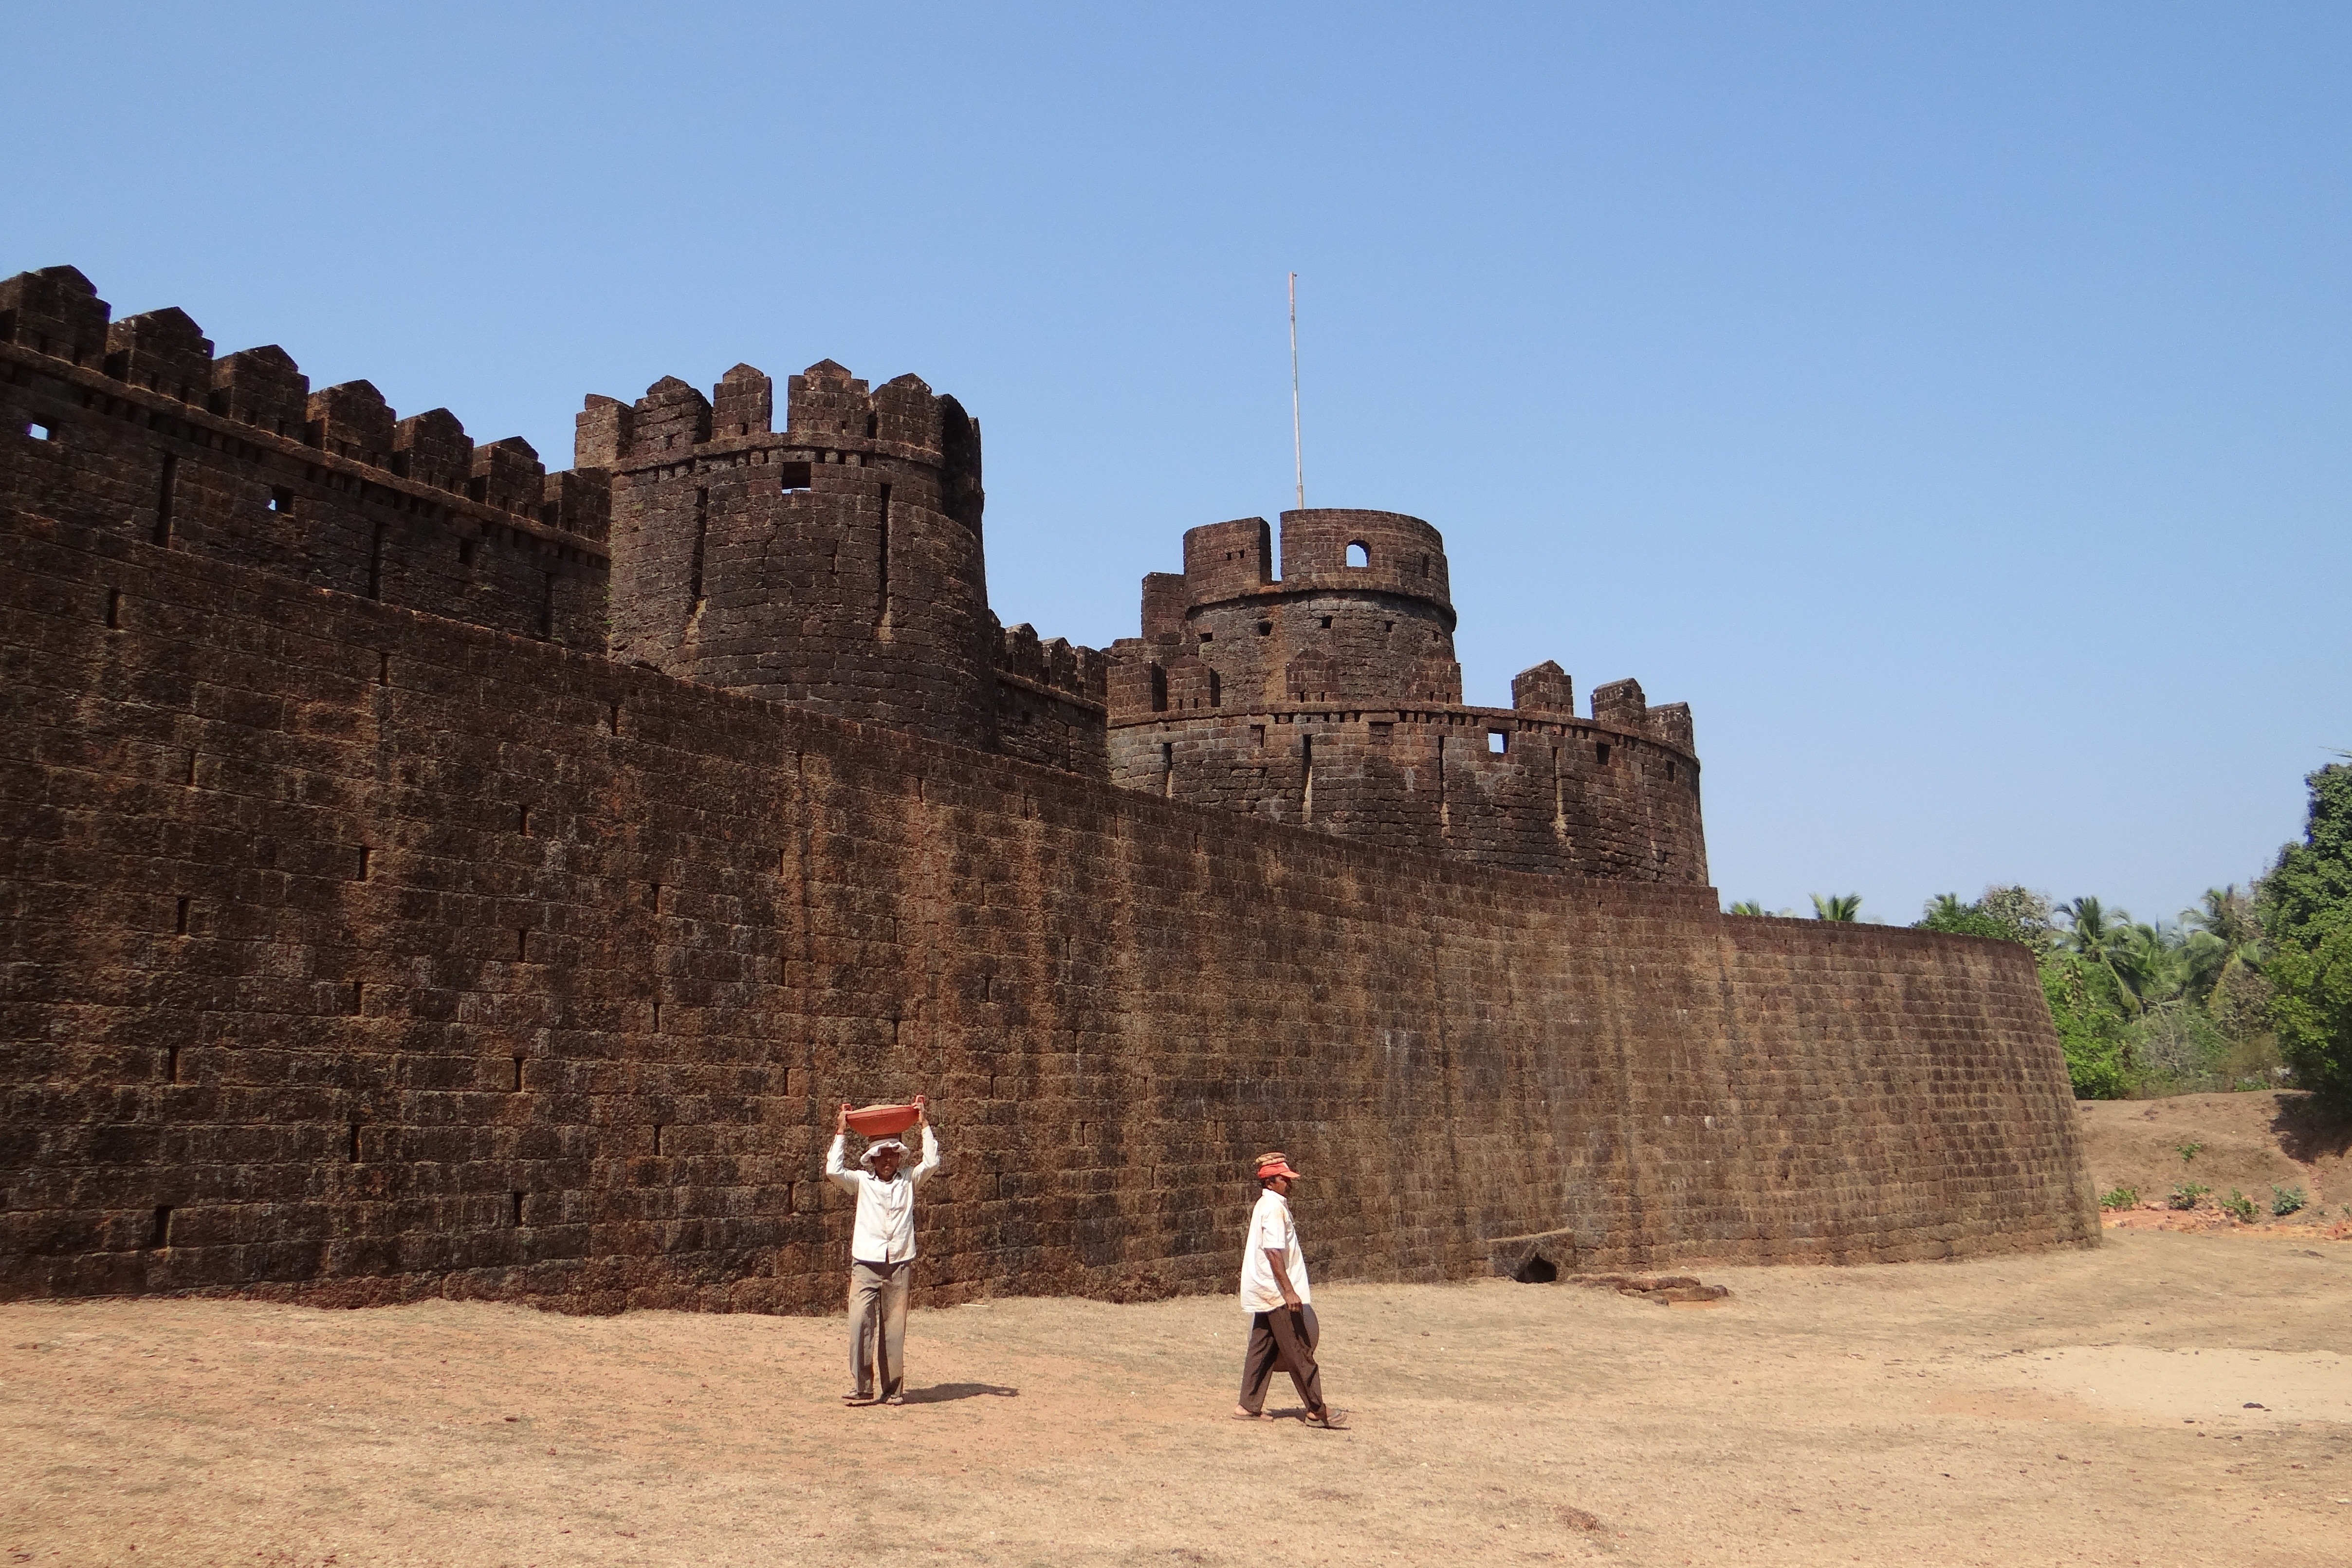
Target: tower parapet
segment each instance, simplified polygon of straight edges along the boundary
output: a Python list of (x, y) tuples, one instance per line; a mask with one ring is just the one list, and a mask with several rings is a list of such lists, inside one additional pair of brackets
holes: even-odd
[(633, 405), (591, 396), (578, 421), (575, 462), (613, 475), (611, 648), (613, 655), (702, 682), (984, 749), (997, 731), (993, 678), (1000, 632), (988, 609), (981, 540), (980, 430), (958, 405), (908, 374), (876, 389), (828, 359), (787, 380), (784, 429), (774, 430), (772, 381), (748, 364), (731, 368), (709, 397), (676, 377), (658, 381)]
[(1185, 534), (1183, 574), (1151, 574), (1143, 580), (1142, 636), (1114, 644), (1106, 684), (1112, 778), (1126, 786), (1372, 842), (1531, 870), (1653, 881), (1705, 882), (1706, 870), (1688, 708), (1649, 708), (1636, 681), (1597, 687), (1591, 719), (1576, 718), (1570, 677), (1550, 660), (1516, 677), (1510, 710), (1465, 706), (1453, 638), (1455, 623), (1442, 535), (1425, 521), (1391, 512), (1323, 508), (1282, 513), (1278, 578), (1269, 525), (1256, 517), (1193, 528)]

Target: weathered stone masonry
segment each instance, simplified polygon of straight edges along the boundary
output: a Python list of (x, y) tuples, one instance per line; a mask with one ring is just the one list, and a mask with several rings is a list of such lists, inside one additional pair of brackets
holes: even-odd
[[(289, 436), (287, 447), (29, 341), (22, 310), (9, 325), (0, 450), (0, 787), (7, 914), (0, 1014), (0, 1296), (207, 1289), (357, 1303), (457, 1293), (598, 1310), (636, 1305), (833, 1310), (847, 1217), (816, 1174), (834, 1102), (931, 1091), (950, 1154), (924, 1216), (925, 1297), (1226, 1289), (1248, 1199), (1237, 1162), (1277, 1143), (1318, 1173), (1299, 1196), (1323, 1277), (1449, 1278), (1539, 1254), (1564, 1268), (1720, 1259), (1915, 1258), (2096, 1239), (2066, 1081), (2031, 964), (2012, 946), (1873, 927), (1723, 918), (1701, 883), (1528, 874), (1168, 800), (898, 725), (882, 729), (606, 658), (591, 612), (544, 630), (544, 576), (601, 564), (594, 530), (409, 483)], [(270, 535), (266, 478), (160, 532), (128, 466), (165, 447), (205, 473), (235, 466), (352, 478), (337, 524)], [(495, 526), (520, 587), (420, 603), (358, 580), (379, 521), (397, 539)], [(981, 647), (1024, 683), (1039, 746), (1084, 761), (1088, 708), (1106, 704), (1101, 658), (1016, 632)]]

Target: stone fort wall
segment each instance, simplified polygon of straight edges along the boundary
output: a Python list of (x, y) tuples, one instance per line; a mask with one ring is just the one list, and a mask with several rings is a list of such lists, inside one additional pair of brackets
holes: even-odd
[[(6, 1114), (0, 1121), (0, 1297), (214, 1290), (351, 1303), (475, 1294), (593, 1311), (635, 1305), (786, 1310), (836, 1309), (849, 1212), (817, 1174), (833, 1103), (933, 1093), (949, 1160), (922, 1212), (922, 1299), (1058, 1291), (1118, 1297), (1229, 1289), (1250, 1192), (1240, 1162), (1281, 1145), (1311, 1173), (1297, 1198), (1318, 1277), (1446, 1279), (1541, 1256), (1557, 1267), (1934, 1258), (2097, 1239), (2067, 1079), (2030, 959), (2012, 945), (1874, 927), (1722, 917), (1705, 887), (1542, 877), (1348, 841), (678, 679), (541, 638), (265, 570), (230, 552), (10, 503), (0, 527), (0, 785), (7, 803)], [(44, 460), (13, 427), (4, 467)]]

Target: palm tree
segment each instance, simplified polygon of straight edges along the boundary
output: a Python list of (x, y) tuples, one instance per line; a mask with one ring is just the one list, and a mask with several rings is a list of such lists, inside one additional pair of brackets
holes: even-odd
[(1951, 921), (1969, 912), (1972, 907), (1958, 898), (1957, 894), (1948, 892), (1934, 897), (1924, 910), (1926, 919)]
[(1728, 912), (1733, 915), (1748, 916), (1764, 916), (1767, 912), (1758, 900), (1735, 901), (1730, 907)]
[(2210, 995), (2232, 972), (2259, 971), (2266, 953), (2263, 934), (2252, 899), (2233, 883), (2224, 889), (2207, 889), (2198, 907), (2181, 911), (2182, 925), (2191, 928), (2182, 946), (2188, 972), (2187, 988), (2201, 998)]
[(2178, 997), (2189, 981), (2189, 969), (2179, 928), (2165, 929), (2145, 923), (2135, 923), (2120, 928), (2105, 961), (2121, 983), (2127, 1009), (2137, 1015)]
[(1811, 895), (1817, 920), (1846, 922), (1858, 922), (1863, 898), (1858, 894), (1823, 896), (1817, 893)]
[(2069, 925), (2062, 939), (2063, 945), (2092, 963), (2107, 965), (2117, 948), (2123, 943), (2130, 916), (2121, 910), (2107, 911), (2096, 897), (2084, 896), (2059, 906), (2056, 912), (2067, 919)]

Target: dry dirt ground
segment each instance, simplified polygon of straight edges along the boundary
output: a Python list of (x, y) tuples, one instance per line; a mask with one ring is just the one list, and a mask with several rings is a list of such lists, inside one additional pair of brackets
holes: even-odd
[[(2352, 1235), (2352, 1125), (2321, 1114), (2304, 1092), (2188, 1094), (2161, 1100), (2077, 1103), (2096, 1191), (2105, 1194), (2123, 1186), (2137, 1191), (2139, 1205), (2109, 1222), (2135, 1228), (2239, 1229), (2218, 1205), (2237, 1191), (2255, 1201), (2258, 1226), (2294, 1235), (2317, 1229), (2337, 1236)], [(2166, 1200), (2174, 1190), (2192, 1184), (2210, 1189), (2189, 1212), (2174, 1210)], [(2305, 1207), (2282, 1219), (2272, 1215), (2274, 1194), (2281, 1188), (2303, 1192)]]
[(1332, 1286), (1320, 1292), (1328, 1388), (1357, 1417), (1349, 1432), (1229, 1419), (1241, 1322), (1222, 1298), (1118, 1306), (1076, 1300), (1006, 1300), (913, 1315), (908, 1407), (844, 1410), (839, 1321), (655, 1313), (587, 1320), (474, 1303), (342, 1312), (215, 1300), (24, 1304), (0, 1310), (0, 1561), (75, 1564), (824, 1564), (867, 1561), (998, 1564), (1389, 1563), (2317, 1564), (2352, 1561), (2352, 1246), (2315, 1237), (2110, 1232), (2103, 1247), (1954, 1265), (1703, 1270), (1735, 1293), (1721, 1306), (1675, 1309), (1573, 1285)]

